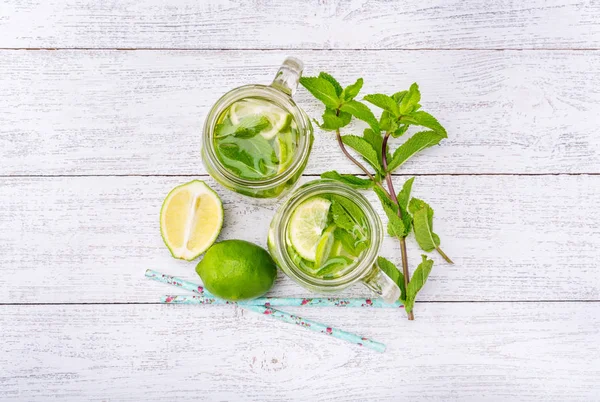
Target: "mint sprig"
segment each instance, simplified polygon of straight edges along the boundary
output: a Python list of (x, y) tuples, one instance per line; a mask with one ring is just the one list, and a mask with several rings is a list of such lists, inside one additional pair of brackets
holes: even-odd
[[(447, 137), (447, 132), (435, 117), (421, 109), (421, 94), (417, 83), (412, 84), (409, 89), (396, 92), (391, 95), (377, 93), (364, 96), (363, 100), (381, 109), (380, 118), (376, 117), (372, 110), (364, 103), (356, 100), (363, 85), (363, 78), (344, 88), (331, 74), (321, 72), (318, 77), (302, 77), (299, 83), (325, 105), (322, 123), (316, 122), (322, 129), (335, 132), (338, 144), (345, 156), (361, 169), (367, 179), (334, 171), (324, 172), (321, 177), (339, 181), (358, 189), (374, 189), (388, 219), (387, 229), (390, 235), (399, 239), (402, 253), (402, 272), (398, 271), (392, 263), (382, 258), (377, 261), (379, 265), (400, 287), (402, 292), (401, 299), (405, 305), (409, 319), (413, 319), (413, 306), (416, 295), (426, 282), (434, 262), (424, 257), (411, 278), (409, 274), (405, 239), (413, 231), (420, 246), (426, 252), (437, 250), (447, 262), (452, 263), (439, 247), (440, 239), (433, 231), (433, 209), (423, 201), (410, 197), (414, 178), (407, 180), (397, 194), (392, 181), (392, 172), (423, 150), (438, 144)], [(368, 124), (362, 136), (352, 134), (342, 135), (340, 130), (350, 124), (353, 117)], [(414, 133), (409, 139), (392, 151), (389, 145), (390, 138), (397, 138), (407, 134), (410, 128), (415, 126), (427, 129)], [(342, 226), (349, 225), (348, 218), (338, 206), (335, 215)], [(348, 148), (357, 153), (362, 162), (351, 154)], [(347, 211), (350, 217), (355, 216), (351, 211)]]

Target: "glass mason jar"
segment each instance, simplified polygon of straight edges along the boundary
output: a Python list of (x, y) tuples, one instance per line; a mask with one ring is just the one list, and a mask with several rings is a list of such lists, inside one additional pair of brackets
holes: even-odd
[[(228, 189), (244, 195), (256, 198), (280, 198), (296, 184), (306, 166), (313, 141), (313, 129), (310, 120), (304, 111), (296, 105), (292, 97), (298, 85), (304, 64), (300, 60), (289, 57), (282, 64), (271, 85), (247, 85), (231, 90), (220, 98), (211, 109), (205, 121), (202, 138), (202, 160), (208, 172), (215, 180)], [(234, 170), (226, 166), (219, 157), (218, 150), (215, 144), (215, 132), (224, 115), (233, 109), (233, 105), (240, 101), (245, 102), (254, 102), (259, 105), (268, 102), (271, 108), (288, 114), (284, 115), (292, 121), (287, 123), (294, 127), (295, 138), (293, 146), (294, 152), (286, 157), (287, 161), (285, 166), (280, 165), (279, 170), (275, 169), (272, 174), (261, 177), (243, 177)]]
[[(383, 239), (383, 227), (380, 219), (366, 198), (350, 187), (338, 182), (330, 180), (316, 180), (299, 187), (277, 211), (271, 222), (268, 237), (268, 247), (273, 258), (286, 275), (308, 290), (321, 293), (338, 292), (357, 282), (361, 282), (379, 297), (390, 303), (396, 302), (400, 295), (400, 288), (375, 264)], [(341, 276), (328, 279), (324, 278), (319, 278), (309, 274), (294, 262), (294, 257), (290, 255), (290, 248), (288, 236), (288, 226), (294, 212), (302, 203), (318, 195), (325, 197), (341, 196), (353, 202), (364, 215), (365, 226), (367, 230), (368, 245), (350, 265), (342, 270)]]

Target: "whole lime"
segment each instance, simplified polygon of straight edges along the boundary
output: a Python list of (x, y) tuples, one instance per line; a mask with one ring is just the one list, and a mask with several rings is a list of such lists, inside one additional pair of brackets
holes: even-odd
[(269, 253), (262, 248), (250, 242), (239, 240), (227, 240), (215, 244), (209, 248), (204, 257), (197, 265), (196, 270), (207, 290), (222, 299), (233, 301), (252, 299), (263, 295), (273, 286), (277, 273), (277, 268)]

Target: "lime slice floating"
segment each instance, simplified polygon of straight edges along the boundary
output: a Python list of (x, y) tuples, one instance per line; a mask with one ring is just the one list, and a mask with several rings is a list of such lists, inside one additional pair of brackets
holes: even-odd
[(331, 202), (325, 198), (315, 197), (307, 200), (302, 203), (295, 209), (289, 222), (288, 234), (291, 245), (301, 257), (309, 261), (316, 261), (317, 247), (322, 235), (323, 231), (327, 225), (327, 220), (329, 209)]
[(285, 132), (279, 134), (276, 139), (275, 144), (275, 151), (279, 161), (278, 175), (288, 169), (292, 161), (292, 155), (294, 152), (294, 141), (292, 132)]
[(271, 124), (270, 128), (261, 131), (260, 135), (268, 140), (273, 139), (278, 133), (287, 129), (290, 125), (292, 121), (292, 115), (281, 108), (267, 101), (251, 98), (247, 98), (236, 102), (231, 106), (230, 113), (231, 122), (236, 125), (240, 123), (241, 119), (250, 115), (257, 115), (266, 117)]
[(173, 257), (190, 261), (196, 258), (212, 245), (220, 233), (223, 222), (223, 209), (221, 201), (217, 194), (202, 181), (195, 180), (174, 188), (167, 196), (161, 208), (160, 219), (161, 234), (166, 245), (169, 249)]
[(315, 257), (315, 266), (320, 267), (327, 261), (330, 256), (332, 252), (335, 240), (333, 232), (335, 231), (336, 227), (335, 225), (331, 225), (323, 232), (319, 241), (317, 245)]

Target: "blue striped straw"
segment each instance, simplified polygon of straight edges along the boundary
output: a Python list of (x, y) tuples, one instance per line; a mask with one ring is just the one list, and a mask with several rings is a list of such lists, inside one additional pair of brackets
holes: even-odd
[(214, 296), (207, 296), (207, 292), (205, 289), (203, 295), (166, 295), (161, 298), (161, 303), (172, 304), (213, 304), (217, 305), (226, 304), (237, 304), (243, 306), (253, 305), (277, 307), (287, 306), (298, 307), (355, 307), (388, 308), (401, 308), (404, 306), (399, 302), (391, 304), (386, 303), (378, 298), (373, 299), (357, 298), (291, 298), (269, 297), (261, 297), (254, 299), (245, 301), (231, 302), (217, 298)]
[[(237, 304), (245, 306), (250, 305), (265, 305), (274, 307), (289, 306), (330, 307), (363, 307), (386, 308), (401, 308), (404, 306), (399, 302), (389, 304), (378, 298), (300, 298), (261, 297), (252, 300), (237, 302)], [(165, 296), (160, 300), (164, 303), (181, 304), (231, 304), (231, 303), (218, 298), (199, 285), (182, 279), (147, 269), (145, 276), (151, 279), (197, 293), (203, 296), (169, 295)]]
[[(323, 324), (281, 311), (265, 305), (260, 306), (254, 305), (239, 305), (243, 308), (288, 323), (297, 325), (309, 330), (329, 335), (342, 340), (372, 349), (381, 353), (385, 351), (386, 346), (382, 343)], [(188, 281), (148, 269), (145, 274), (146, 277), (160, 282), (185, 289), (212, 299), (218, 299), (208, 292), (201, 286)], [(221, 299), (218, 304), (228, 304), (230, 303)]]

